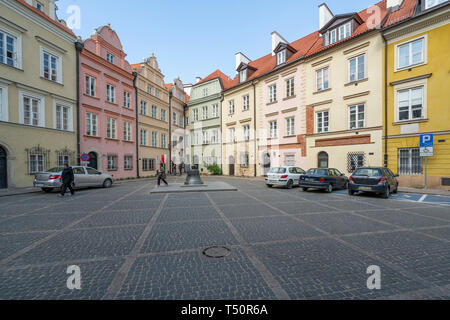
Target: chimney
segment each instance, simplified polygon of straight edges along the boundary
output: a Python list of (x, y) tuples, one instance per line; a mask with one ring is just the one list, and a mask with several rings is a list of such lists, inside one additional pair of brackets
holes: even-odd
[(202, 79), (201, 77), (196, 77), (196, 83), (200, 82)]
[(388, 10), (391, 10), (391, 12), (398, 10), (401, 6), (403, 2), (403, 0), (387, 0), (387, 2), (386, 6)]
[(57, 20), (56, 13), (57, 8), (55, 2), (57, 0), (50, 0), (49, 3), (49, 15), (51, 19), (56, 20)]
[(276, 55), (275, 54), (274, 51), (277, 46), (281, 43), (288, 43), (288, 41), (283, 38), (278, 32), (275, 31), (271, 33), (272, 37), (272, 56)]
[(236, 65), (235, 70), (237, 70), (240, 64), (243, 63), (247, 64), (251, 62), (251, 60), (242, 53), (241, 52), (239, 52), (235, 54), (236, 59)]
[(322, 29), (334, 16), (328, 7), (325, 3), (321, 3), (323, 4), (319, 5), (319, 29)]

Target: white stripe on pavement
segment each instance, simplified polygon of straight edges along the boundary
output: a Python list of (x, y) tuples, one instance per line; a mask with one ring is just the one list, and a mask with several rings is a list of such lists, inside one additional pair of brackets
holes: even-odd
[(419, 202), (422, 202), (426, 199), (427, 195), (424, 195), (420, 198)]

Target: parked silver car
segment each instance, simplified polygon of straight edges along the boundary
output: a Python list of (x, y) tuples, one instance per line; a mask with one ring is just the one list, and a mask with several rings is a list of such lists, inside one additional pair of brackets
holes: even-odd
[(271, 188), (271, 187), (276, 186), (282, 186), (291, 189), (294, 185), (297, 186), (299, 185), (299, 180), (301, 175), (306, 173), (303, 169), (297, 167), (287, 166), (272, 168), (269, 172), (265, 177), (265, 181), (267, 186)]
[[(108, 188), (112, 186), (113, 182), (113, 177), (108, 174), (102, 173), (92, 168), (88, 167), (84, 167), (76, 166), (77, 167), (72, 167), (73, 169), (75, 181), (74, 182), (74, 188), (97, 187), (101, 187)], [(50, 192), (56, 189), (61, 188), (62, 184), (61, 179), (62, 171), (65, 169), (61, 167), (57, 167), (48, 170), (44, 172), (40, 172), (35, 175), (34, 183), (34, 187), (41, 188), (45, 192)]]

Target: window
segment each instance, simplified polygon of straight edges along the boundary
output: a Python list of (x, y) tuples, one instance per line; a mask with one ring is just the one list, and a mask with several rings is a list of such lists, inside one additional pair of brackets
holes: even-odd
[(289, 78), (291, 79), (286, 80), (286, 96), (287, 98), (292, 97), (295, 95), (295, 79), (293, 78)]
[(0, 86), (0, 121), (8, 121), (8, 88), (5, 86)]
[(124, 140), (128, 142), (131, 142), (132, 140), (132, 123), (130, 122), (126, 122), (125, 120), (124, 125)]
[(152, 106), (152, 118), (157, 119), (157, 106), (153, 105)]
[(166, 110), (163, 110), (162, 108), (161, 113), (161, 120), (165, 122), (166, 122)]
[(243, 128), (243, 136), (245, 141), (249, 141), (250, 139), (250, 127), (249, 125), (245, 125)]
[(339, 32), (339, 40), (345, 39), (351, 35), (351, 22), (350, 22), (346, 24), (341, 26), (338, 28)]
[(85, 80), (85, 87), (86, 85), (85, 91), (87, 95), (94, 97), (96, 97), (96, 78), (86, 75)]
[(110, 53), (108, 52), (106, 55), (106, 60), (111, 63), (114, 64), (114, 56)]
[(179, 126), (183, 128), (184, 126), (183, 120), (183, 116), (180, 115), (179, 120)]
[(27, 96), (23, 95), (23, 124), (33, 126), (44, 126), (44, 116), (42, 113), (42, 100), (35, 97)]
[(348, 156), (348, 167), (347, 169), (349, 173), (351, 173), (355, 172), (358, 168), (361, 168), (365, 166), (365, 154), (363, 153), (349, 153)]
[(142, 170), (145, 171), (154, 171), (155, 169), (155, 159), (143, 159), (142, 162)]
[(132, 170), (133, 166), (132, 167), (133, 157), (129, 155), (125, 155), (124, 158), (124, 170)]
[(118, 167), (117, 164), (117, 155), (108, 155), (108, 171), (116, 171)]
[(150, 94), (152, 94), (152, 87), (151, 86), (147, 86), (147, 92)]
[(241, 156), (241, 167), (244, 168), (248, 168), (249, 166), (249, 154), (247, 153), (242, 153)]
[(193, 114), (194, 122), (198, 122), (198, 118), (199, 120), (198, 115), (198, 109), (194, 109), (196, 110), (193, 110)]
[(230, 128), (229, 131), (229, 142), (231, 143), (235, 142), (235, 128)]
[(209, 107), (205, 106), (203, 107), (202, 108), (202, 120), (204, 120), (208, 119), (208, 108)]
[(70, 164), (70, 157), (71, 156), (67, 155), (58, 154), (58, 167), (63, 167), (67, 164)]
[(365, 127), (365, 106), (364, 104), (360, 104), (358, 105), (350, 106), (349, 109), (349, 129), (351, 130), (363, 128)]
[(129, 92), (125, 91), (124, 92), (124, 107), (130, 109), (131, 107), (131, 94)]
[(241, 83), (246, 81), (247, 79), (247, 69), (243, 69), (245, 70), (241, 70), (239, 73), (239, 78)]
[[(329, 157), (327, 153), (325, 152), (320, 152), (318, 155), (318, 168), (322, 169), (327, 168), (328, 168), (329, 164)], [(322, 173), (318, 173), (316, 174), (320, 174)], [(326, 173), (323, 174), (326, 175)]]
[(107, 102), (114, 103), (116, 102), (115, 93), (115, 87), (113, 85), (107, 84), (106, 88), (107, 92)]
[(213, 104), (212, 107), (212, 118), (216, 118), (219, 117), (219, 105), (217, 104)]
[(219, 131), (215, 129), (216, 130), (212, 130), (211, 139), (211, 143), (218, 143), (219, 141)]
[(269, 103), (273, 103), (276, 102), (277, 99), (276, 94), (276, 85), (271, 85), (269, 88)]
[(399, 69), (423, 63), (425, 54), (424, 53), (424, 38), (422, 38), (417, 40), (404, 44), (398, 46), (398, 67)]
[(235, 105), (234, 100), (230, 100), (229, 103), (229, 114), (232, 115), (235, 113)]
[(2, 30), (0, 30), (0, 63), (6, 64), (14, 67), (18, 67), (18, 42), (17, 37), (11, 35), (6, 33)]
[(285, 49), (277, 53), (277, 65), (278, 65), (282, 64), (286, 62), (286, 51)]
[(116, 123), (117, 123), (116, 119), (112, 118), (107, 118), (107, 138), (110, 139), (117, 139), (116, 127)]
[(317, 133), (322, 133), (329, 132), (329, 111), (324, 111), (316, 113), (316, 127)]
[(147, 130), (141, 129), (140, 132), (140, 142), (141, 146), (148, 146), (147, 135)]
[(295, 118), (291, 117), (293, 118), (290, 118), (286, 119), (286, 136), (295, 136)]
[(360, 55), (360, 56), (353, 58), (349, 60), (349, 82), (352, 82), (361, 80), (365, 78), (365, 55)]
[(203, 93), (203, 97), (209, 96), (208, 95), (208, 88), (204, 88), (202, 92)]
[(157, 139), (158, 141), (157, 136), (157, 132), (153, 131), (152, 134), (152, 147), (157, 147), (157, 141), (158, 143)]
[[(286, 155), (285, 158), (285, 165), (288, 166), (295, 166), (295, 155)], [(293, 170), (295, 171), (291, 171), (291, 173), (297, 173), (297, 170)], [(294, 169), (296, 168), (292, 168), (291, 170)]]
[(337, 40), (337, 30), (335, 29), (333, 30), (331, 30), (330, 35), (330, 40), (329, 44), (332, 44), (336, 42)]
[(155, 89), (155, 95), (158, 99), (160, 96), (160, 91), (157, 89)]
[(448, 0), (425, 0), (425, 9), (428, 9), (442, 3), (446, 2)]
[(177, 115), (174, 111), (173, 113), (173, 124), (176, 125), (177, 125)]
[(325, 90), (329, 88), (329, 67), (327, 67), (316, 71), (316, 81), (317, 91), (320, 91)]
[(141, 115), (147, 115), (147, 102), (143, 101), (141, 101), (141, 109), (140, 111)]
[(55, 116), (56, 119), (55, 128), (59, 130), (63, 130), (66, 131), (71, 130), (71, 127), (69, 122), (71, 117), (70, 114), (71, 108), (66, 106), (56, 105)]
[(167, 148), (166, 135), (167, 134), (162, 133), (161, 136), (161, 148)]
[(209, 142), (208, 136), (208, 132), (207, 131), (203, 131), (202, 134), (202, 139), (203, 137), (202, 142), (204, 144), (208, 144)]
[(421, 175), (423, 172), (423, 162), (420, 156), (420, 148), (411, 148), (409, 149), (399, 149), (399, 174), (408, 175)]
[(96, 137), (97, 135), (97, 114), (96, 114), (88, 112), (86, 114), (86, 135)]
[(269, 127), (270, 129), (269, 136), (272, 140), (273, 139), (278, 137), (277, 126), (277, 121), (272, 121), (270, 122), (269, 123)]
[(36, 7), (39, 11), (43, 12), (43, 7), (44, 7), (41, 3), (37, 2), (36, 3)]
[(404, 121), (421, 119), (424, 117), (423, 102), (423, 97), (424, 87), (419, 87), (410, 89), (398, 91), (398, 103), (399, 121)]
[(249, 99), (249, 95), (245, 95), (247, 96), (243, 96), (243, 111), (248, 111), (249, 109), (250, 103)]
[(46, 79), (51, 81), (58, 82), (62, 82), (61, 76), (61, 72), (62, 68), (61, 63), (62, 58), (46, 50), (41, 47), (41, 76)]
[(30, 154), (29, 157), (29, 174), (33, 174), (44, 171), (44, 163), (45, 158), (44, 154)]

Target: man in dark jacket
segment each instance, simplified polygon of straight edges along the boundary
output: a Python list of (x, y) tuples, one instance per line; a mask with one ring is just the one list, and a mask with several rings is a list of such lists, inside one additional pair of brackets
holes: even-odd
[(61, 176), (62, 185), (61, 190), (61, 194), (58, 196), (63, 197), (65, 194), (68, 187), (73, 196), (75, 192), (72, 186), (72, 185), (74, 181), (74, 175), (72, 167), (71, 167), (67, 164), (66, 164)]
[(166, 175), (164, 165), (161, 165), (160, 168), (157, 173), (158, 173), (158, 177), (157, 186), (159, 188), (161, 183), (161, 179), (168, 187), (168, 184), (166, 180)]

